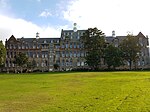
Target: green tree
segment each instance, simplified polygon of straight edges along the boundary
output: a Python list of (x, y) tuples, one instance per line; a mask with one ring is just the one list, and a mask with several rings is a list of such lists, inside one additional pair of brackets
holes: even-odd
[(59, 67), (59, 65), (57, 63), (53, 65), (55, 67), (53, 68), (57, 70)]
[(34, 69), (37, 65), (36, 61), (34, 60), (30, 61), (27, 62), (27, 68), (30, 70), (28, 71), (33, 71)]
[(86, 64), (87, 62), (88, 66), (95, 70), (96, 69), (98, 69), (101, 64), (101, 59), (103, 58), (103, 54), (105, 42), (104, 36), (105, 37), (104, 33), (100, 30), (99, 30), (96, 28), (89, 28), (89, 29), (85, 31), (85, 32), (81, 38), (81, 39), (83, 43), (84, 48), (87, 53), (85, 58), (86, 60)]
[(22, 72), (23, 66), (27, 64), (28, 62), (28, 58), (25, 53), (19, 53), (19, 54), (15, 56), (15, 60), (14, 63), (18, 65), (21, 69), (21, 74)]
[(6, 51), (5, 46), (4, 46), (2, 41), (0, 41), (0, 64), (1, 68), (5, 63), (6, 57)]
[(112, 66), (114, 70), (115, 68), (120, 66), (123, 65), (123, 57), (122, 59), (123, 53), (120, 49), (121, 48), (116, 47), (112, 45), (110, 45), (105, 49), (104, 56), (105, 61), (107, 64), (109, 70)]
[(131, 35), (127, 35), (126, 39), (125, 39), (121, 42), (120, 47), (123, 52), (123, 57), (129, 64), (130, 71), (132, 68), (132, 63), (135, 64), (135, 68), (136, 66), (136, 62), (138, 58), (139, 60), (139, 56), (138, 53), (140, 52), (141, 48), (141, 47), (138, 41), (138, 37), (137, 39), (136, 36)]
[(94, 70), (97, 70), (99, 67), (101, 59), (100, 57), (101, 55), (99, 51), (94, 50), (89, 52), (88, 53), (86, 57), (85, 56), (86, 62), (88, 65), (89, 66)]

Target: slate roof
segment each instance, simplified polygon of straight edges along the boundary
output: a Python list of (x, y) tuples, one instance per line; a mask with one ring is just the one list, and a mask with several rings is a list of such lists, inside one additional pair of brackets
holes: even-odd
[(45, 40), (48, 44), (49, 43), (53, 40), (54, 41), (60, 40), (60, 38), (38, 38), (40, 39), (32, 38), (17, 38), (18, 41), (23, 41), (29, 43), (33, 43), (31, 42), (38, 41), (39, 43), (43, 43)]

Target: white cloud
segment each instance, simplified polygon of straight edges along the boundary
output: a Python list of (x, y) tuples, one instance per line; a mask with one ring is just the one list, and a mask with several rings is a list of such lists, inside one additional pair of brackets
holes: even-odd
[(150, 9), (149, 4), (149, 0), (72, 0), (68, 6), (66, 11), (63, 11), (63, 13), (64, 19), (65, 19), (72, 23), (76, 22), (77, 23), (79, 28), (88, 29), (86, 28), (93, 27), (97, 27), (103, 31), (107, 35), (111, 35), (111, 31), (114, 30), (115, 30), (117, 35), (126, 35), (128, 31), (130, 31), (134, 33), (132, 34), (136, 34), (140, 31), (142, 31), (145, 35), (150, 34), (150, 24), (149, 19), (150, 21), (149, 11)]
[(39, 16), (42, 17), (48, 17), (53, 15), (47, 10), (46, 10), (42, 12), (41, 12)]
[(17, 38), (25, 37), (26, 38), (34, 38), (37, 31), (38, 32), (40, 33), (40, 37), (60, 37), (60, 32), (59, 28), (47, 27), (41, 27), (35, 24), (34, 24), (31, 22), (21, 19), (12, 18), (1, 15), (0, 16), (0, 40), (3, 40), (3, 43), (7, 37), (7, 39), (12, 35), (13, 35)]

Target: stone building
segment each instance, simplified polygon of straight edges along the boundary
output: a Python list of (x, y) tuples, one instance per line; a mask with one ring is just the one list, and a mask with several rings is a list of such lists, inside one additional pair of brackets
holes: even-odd
[(85, 57), (84, 59), (85, 55), (86, 55), (84, 49), (83, 51), (83, 46), (82, 42), (80, 38), (82, 36), (85, 31), (86, 30), (80, 30), (76, 31), (72, 30), (62, 30), (61, 34), (60, 45), (60, 55), (61, 53), (60, 59), (61, 65), (60, 69), (65, 70), (70, 70), (76, 68), (85, 68), (88, 66), (85, 63)]
[[(36, 34), (35, 38), (16, 38), (12, 35), (7, 41), (6, 39), (5, 45), (7, 52), (6, 63), (5, 68), (9, 71), (13, 71), (15, 70), (17, 66), (13, 63), (15, 55), (16, 55), (20, 52), (21, 52), (25, 53), (28, 57), (30, 62), (34, 62), (35, 66), (34, 70), (47, 71), (53, 71), (54, 69), (54, 64), (58, 64), (59, 66), (58, 70), (62, 71), (65, 70), (69, 70), (77, 68), (86, 68), (88, 67), (86, 63), (85, 64), (86, 61), (84, 57), (86, 56), (86, 52), (84, 51), (82, 42), (80, 37), (82, 36), (85, 31), (86, 30), (62, 30), (61, 33), (61, 37), (59, 38), (41, 38), (39, 37), (39, 33)], [(148, 38), (146, 35), (146, 37), (140, 32), (136, 37), (138, 38), (139, 42), (139, 44), (143, 47), (140, 53), (139, 54), (140, 58), (137, 63), (137, 67), (140, 68), (149, 68), (149, 50), (148, 46), (149, 46)], [(115, 36), (115, 32), (113, 31), (111, 36), (107, 36), (105, 37), (106, 41), (108, 44), (112, 44), (117, 47), (119, 46), (120, 42), (123, 42), (121, 41), (127, 37), (125, 36)], [(129, 68), (129, 64), (127, 62), (125, 66), (122, 67), (126, 68)], [(106, 67), (106, 64), (102, 66)]]
[(17, 38), (17, 39), (12, 35), (7, 41), (6, 39), (5, 45), (7, 52), (6, 60), (6, 64), (5, 66), (8, 72), (9, 71), (13, 71), (15, 70), (17, 66), (13, 63), (16, 55), (21, 52), (25, 53), (28, 57), (29, 58), (29, 62), (33, 63), (34, 61), (36, 65), (35, 65), (34, 69), (36, 70), (45, 71), (49, 71), (53, 70), (53, 64), (56, 63), (55, 53), (60, 50), (59, 49), (60, 38), (39, 38), (39, 34), (37, 32), (36, 37), (37, 38)]
[[(137, 44), (140, 44), (142, 47), (141, 52), (138, 54), (140, 58), (139, 57), (139, 61), (138, 59), (136, 63), (137, 68), (142, 68), (140, 69), (149, 68), (150, 66), (150, 62), (149, 47), (149, 43), (148, 36), (144, 36), (140, 31), (139, 34), (134, 37), (137, 38), (138, 42)], [(112, 34), (112, 36), (107, 36), (106, 38), (106, 42), (110, 44), (112, 44), (116, 47), (119, 47), (119, 45), (125, 38), (126, 40), (126, 36), (115, 36), (115, 31), (113, 31)], [(129, 63), (125, 62), (125, 66), (120, 67), (123, 68), (127, 68), (128, 70), (129, 66)], [(132, 68), (134, 68), (133, 66)]]

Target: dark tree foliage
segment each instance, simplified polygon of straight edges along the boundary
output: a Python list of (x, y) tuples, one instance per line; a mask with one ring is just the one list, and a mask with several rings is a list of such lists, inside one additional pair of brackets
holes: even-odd
[(59, 67), (59, 65), (57, 64), (52, 65), (55, 67), (53, 68), (57, 70)]
[(36, 61), (34, 60), (30, 61), (27, 62), (27, 67), (28, 69), (32, 69), (33, 70), (37, 65)]
[(3, 66), (5, 64), (6, 56), (6, 50), (4, 46), (2, 41), (0, 41), (0, 66)]
[(104, 37), (105, 37), (104, 33), (100, 30), (99, 30), (96, 28), (89, 28), (89, 29), (85, 31), (85, 32), (81, 38), (82, 41), (84, 46), (85, 51), (87, 52), (86, 55), (85, 60), (86, 58), (86, 64), (87, 62), (88, 66), (95, 70), (96, 69), (98, 69), (101, 64), (101, 60), (103, 56), (104, 47), (105, 43), (105, 41)]
[(15, 60), (14, 63), (18, 65), (20, 68), (21, 66), (21, 74), (22, 72), (22, 67), (27, 64), (28, 60), (28, 58), (25, 53), (19, 53), (19, 54), (15, 56)]
[(138, 41), (138, 37), (137, 39), (136, 36), (131, 35), (127, 35), (126, 39), (124, 39), (120, 45), (120, 47), (123, 52), (123, 58), (129, 63), (130, 69), (131, 71), (132, 67), (132, 63), (136, 64), (137, 59), (139, 59), (139, 55), (138, 54), (140, 53), (141, 47)]
[(121, 49), (112, 45), (110, 45), (105, 49), (104, 56), (105, 61), (107, 64), (109, 70), (111, 67), (114, 69), (117, 67), (121, 66), (122, 64), (123, 66), (123, 52), (120, 50)]
[(88, 53), (86, 57), (85, 56), (86, 62), (88, 65), (89, 66), (93, 69), (91, 70), (97, 70), (99, 67), (101, 59), (100, 56), (101, 56), (100, 52), (93, 50), (89, 52)]

